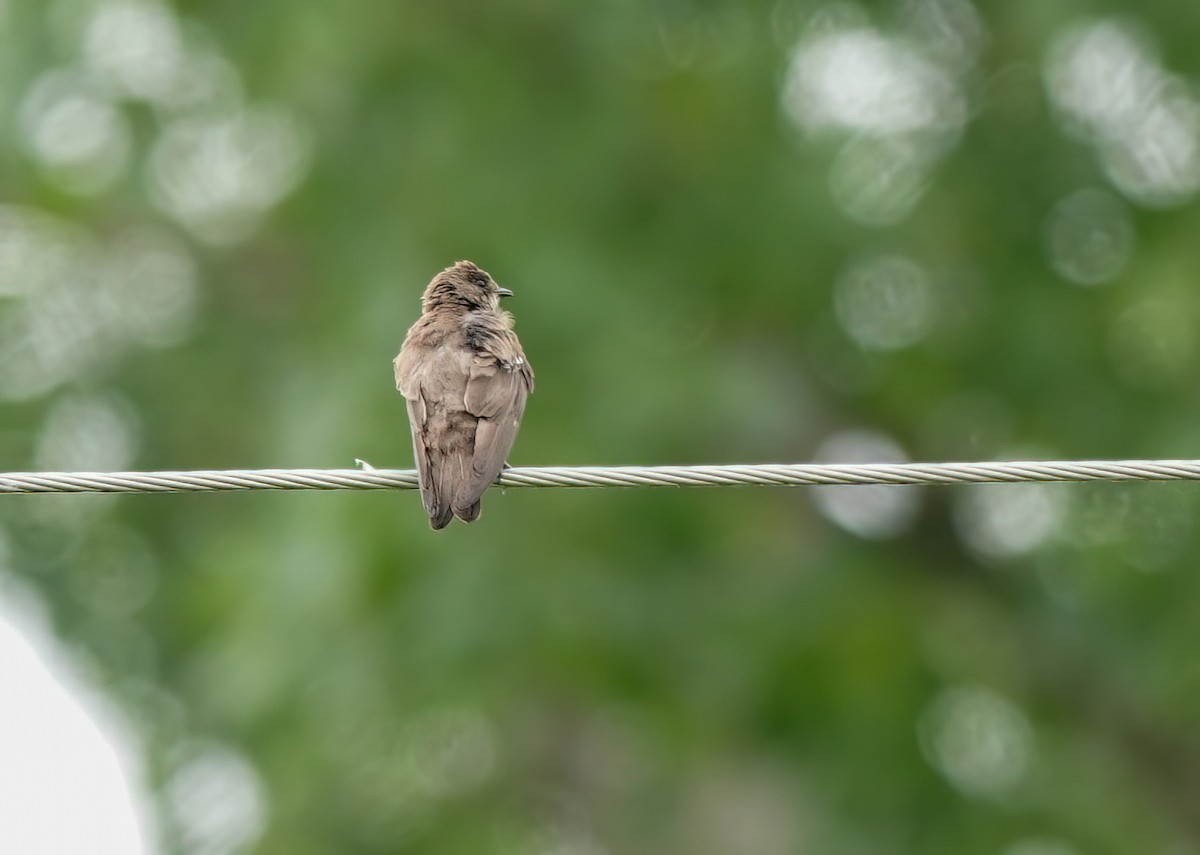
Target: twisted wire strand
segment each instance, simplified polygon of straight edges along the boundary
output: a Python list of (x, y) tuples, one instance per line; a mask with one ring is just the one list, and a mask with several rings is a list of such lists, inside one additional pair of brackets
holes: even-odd
[[(918, 485), (1043, 482), (1200, 480), (1200, 460), (1128, 460), (1124, 461), (1024, 461), (956, 463), (702, 465), (698, 466), (528, 467), (505, 469), (497, 483), (499, 487), (657, 487), (868, 485)], [(114, 493), (199, 492), (251, 490), (363, 490), (414, 489), (418, 487), (416, 470), (368, 469), (288, 469), (131, 472), (26, 472), (0, 473), (0, 493)]]

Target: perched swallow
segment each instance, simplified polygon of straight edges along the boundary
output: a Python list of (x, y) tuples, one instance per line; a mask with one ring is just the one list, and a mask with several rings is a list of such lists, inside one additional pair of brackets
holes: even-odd
[(454, 515), (468, 523), (480, 516), (480, 496), (499, 476), (516, 436), (529, 394), (534, 390), (534, 375), (514, 331), (512, 316), (499, 308), (500, 299), (513, 293), (498, 286), (489, 274), (470, 261), (461, 261), (435, 275), (422, 296), (422, 314), (408, 332), (394, 364), (397, 388), (406, 400), (423, 504), (434, 530), (444, 528)]

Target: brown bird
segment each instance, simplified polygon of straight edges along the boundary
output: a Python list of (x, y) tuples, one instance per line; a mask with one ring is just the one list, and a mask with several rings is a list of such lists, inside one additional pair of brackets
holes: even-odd
[(534, 389), (534, 375), (512, 326), (512, 316), (499, 308), (500, 299), (513, 293), (498, 286), (489, 274), (470, 261), (461, 261), (437, 274), (422, 295), (422, 314), (408, 332), (394, 365), (397, 388), (406, 400), (423, 504), (434, 530), (444, 528), (455, 515), (467, 523), (479, 518), (482, 493), (498, 478), (515, 439), (529, 394)]

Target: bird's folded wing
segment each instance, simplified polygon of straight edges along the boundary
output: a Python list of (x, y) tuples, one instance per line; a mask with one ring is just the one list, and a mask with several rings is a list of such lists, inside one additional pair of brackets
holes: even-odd
[(424, 508), (431, 517), (437, 516), (445, 506), (445, 499), (439, 495), (435, 482), (431, 475), (428, 448), (425, 433), (428, 417), (428, 408), (427, 403), (418, 386), (412, 386), (408, 393), (401, 389), (405, 394), (412, 438), (414, 462), (418, 470), (419, 485)]
[(407, 399), (411, 400), (418, 395), (414, 384), (414, 376), (416, 365), (416, 361), (412, 353), (408, 348), (404, 348), (394, 359), (394, 373), (397, 389)]
[(482, 493), (498, 476), (512, 447), (526, 404), (527, 397), (533, 386), (533, 375), (517, 344), (507, 361), (494, 353), (480, 353), (475, 358), (467, 384), (464, 403), (467, 411), (480, 419), (476, 430), (471, 489)]

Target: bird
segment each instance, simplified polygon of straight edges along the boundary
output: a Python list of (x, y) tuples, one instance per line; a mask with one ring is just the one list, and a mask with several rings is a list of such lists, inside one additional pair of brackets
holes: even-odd
[(436, 274), (422, 294), (422, 314), (409, 329), (394, 363), (396, 386), (406, 402), (423, 505), (433, 530), (443, 529), (456, 517), (468, 523), (480, 517), (482, 493), (495, 482), (506, 464), (530, 394), (534, 391), (534, 372), (513, 329), (513, 316), (500, 308), (500, 300), (513, 292), (499, 286), (489, 273), (470, 261), (462, 260)]

